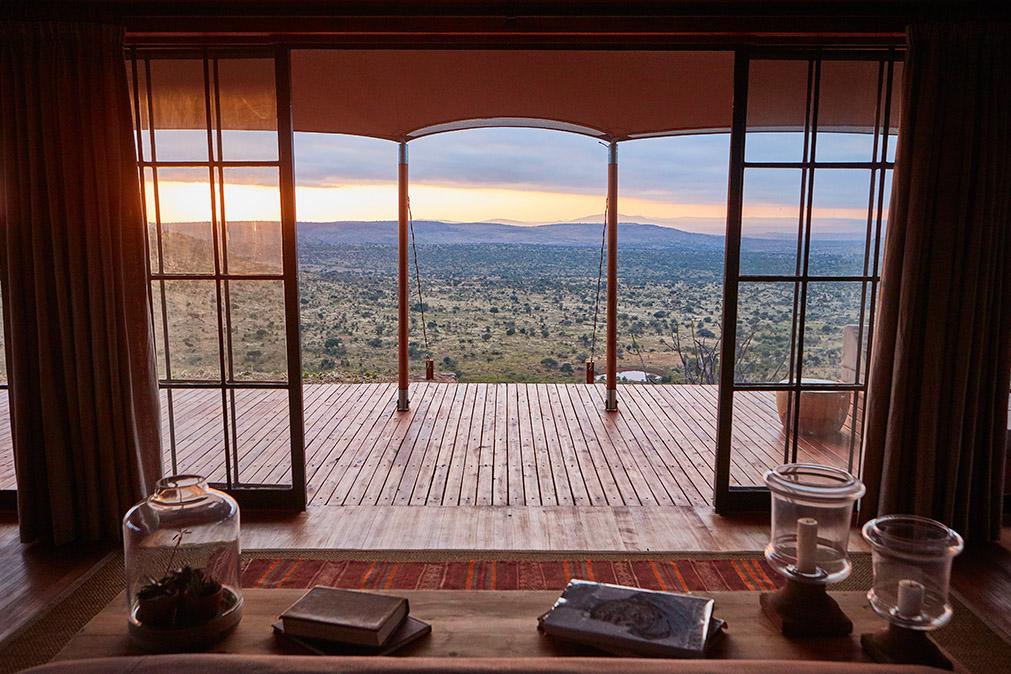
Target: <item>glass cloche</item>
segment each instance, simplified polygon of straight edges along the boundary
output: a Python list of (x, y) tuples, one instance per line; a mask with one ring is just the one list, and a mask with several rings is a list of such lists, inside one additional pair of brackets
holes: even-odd
[(239, 580), (240, 530), (239, 508), (235, 500), (223, 492), (208, 487), (204, 478), (193, 475), (178, 475), (159, 480), (155, 493), (128, 511), (123, 522), (125, 565), (130, 633), (143, 643), (158, 650), (184, 650), (205, 646), (225, 636), (240, 621), (243, 603)]

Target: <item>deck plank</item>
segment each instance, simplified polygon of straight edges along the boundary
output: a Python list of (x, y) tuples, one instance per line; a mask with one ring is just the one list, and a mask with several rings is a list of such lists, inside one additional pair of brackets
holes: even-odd
[[(508, 499), (505, 504), (516, 505), (526, 503), (526, 484), (524, 480), (523, 462), (521, 448), (519, 415), (518, 410), (518, 386), (506, 386), (505, 393), (506, 402), (504, 420), (497, 419), (496, 423), (504, 422), (506, 429), (507, 491)], [(536, 501), (536, 487), (531, 496), (531, 503)]]
[(395, 501), (394, 505), (425, 505), (436, 478), (436, 472), (440, 461), (448, 462), (447, 452), (452, 450), (452, 442), (446, 443), (447, 432), (451, 433), (451, 438), (455, 436), (455, 431), (450, 430), (452, 417), (459, 414), (459, 409), (462, 405), (462, 396), (466, 389), (460, 385), (447, 390), (437, 413), (432, 432), (424, 452), (414, 463), (415, 472), (413, 480), (405, 475), (405, 481), (411, 484), (405, 486), (398, 496), (399, 502)]
[(507, 386), (503, 384), (495, 384), (495, 399), (494, 414), (490, 415), (490, 421), (493, 425), (493, 466), (490, 505), (508, 505), (508, 464), (507, 441), (507, 399), (506, 394)]
[(488, 505), (491, 501), (491, 492), (493, 461), (493, 429), (487, 409), (494, 409), (493, 390), (489, 386), (476, 384), (471, 386), (475, 391), (474, 407), (468, 439), (467, 458), (461, 478), (459, 505)]
[(374, 441), (370, 432), (376, 422), (383, 414), (393, 412), (390, 403), (393, 385), (374, 385), (369, 385), (363, 396), (359, 398), (359, 404), (347, 407), (343, 414), (335, 414), (339, 419), (331, 432), (320, 435), (315, 443), (307, 446), (307, 454), (319, 458), (316, 463), (316, 474), (320, 476), (316, 481), (317, 487), (314, 491), (313, 502), (318, 504), (329, 503), (335, 498), (340, 499), (344, 496), (337, 492), (344, 476), (341, 461), (349, 447), (358, 439), (365, 444)]
[(570, 418), (565, 411), (558, 385), (548, 385), (548, 403), (555, 412), (555, 427), (569, 474), (570, 482), (577, 505), (602, 505), (606, 503), (603, 487), (585, 446), (577, 442), (578, 429), (573, 433)]
[(412, 424), (399, 451), (395, 454), (393, 464), (387, 476), (385, 485), (380, 495), (378, 505), (407, 505), (421, 463), (428, 448), (442, 408), (443, 399), (448, 392), (448, 387), (426, 383), (422, 397), (427, 403), (425, 413), (420, 424)]
[(555, 503), (559, 505), (573, 505), (573, 496), (571, 487), (568, 477), (568, 472), (561, 452), (560, 443), (551, 408), (547, 400), (547, 384), (537, 384), (530, 387), (531, 412), (534, 423), (534, 436), (536, 440), (543, 448), (543, 454), (544, 464), (549, 472), (555, 496)]
[(608, 412), (605, 408), (605, 392), (600, 385), (582, 385), (578, 390), (584, 403), (589, 420), (603, 430), (607, 446), (611, 447), (617, 463), (621, 465), (631, 484), (638, 500), (643, 505), (670, 505), (672, 501), (663, 482), (653, 470), (647, 459), (640, 454), (638, 445), (627, 431), (623, 433), (619, 428), (623, 414), (620, 410), (616, 412)]
[(432, 475), (429, 487), (426, 493), (422, 495), (416, 494), (412, 499), (412, 504), (425, 505), (443, 505), (448, 487), (448, 480), (452, 467), (455, 452), (459, 443), (459, 429), (462, 417), (467, 409), (467, 400), (468, 388), (465, 384), (455, 387), (453, 400), (445, 430), (432, 467)]
[(365, 505), (369, 488), (375, 480), (390, 451), (399, 442), (398, 437), (410, 426), (415, 410), (404, 412), (397, 411), (395, 398), (397, 394), (395, 385), (391, 385), (391, 391), (385, 418), (378, 433), (373, 432), (369, 442), (364, 444), (363, 451), (367, 452), (366, 458), (357, 476), (349, 476), (350, 487), (340, 489), (344, 495), (344, 499), (338, 502), (332, 500), (326, 502), (330, 504), (349, 505)]
[[(709, 503), (707, 496), (711, 492), (713, 481), (713, 467), (711, 462), (699, 461), (700, 456), (680, 432), (676, 425), (671, 424), (656, 411), (652, 405), (643, 400), (637, 387), (630, 387), (623, 398), (623, 402), (644, 435), (655, 437), (657, 445), (663, 448), (677, 467), (675, 473), (679, 485), (688, 501), (693, 504)], [(684, 476), (683, 482), (678, 476)]]
[[(374, 385), (365, 405), (355, 421), (346, 426), (337, 442), (331, 450), (329, 466), (324, 468), (327, 472), (319, 493), (318, 502), (326, 503), (345, 502), (348, 491), (358, 478), (373, 450), (374, 445), (381, 436), (377, 431), (385, 425), (394, 413), (395, 406), (394, 399), (396, 392), (394, 384)], [(352, 417), (354, 409), (348, 409), (347, 417)]]
[[(470, 467), (476, 471), (476, 466), (480, 459), (480, 442), (476, 443), (472, 451), (468, 451), (472, 421), (475, 413), (475, 395), (478, 387), (474, 384), (464, 384), (462, 403), (458, 411), (452, 439), (452, 444), (447, 464), (440, 469), (440, 473), (437, 477), (437, 482), (443, 485), (442, 492), (438, 497), (438, 503), (444, 505), (460, 505), (464, 476), (468, 469), (466, 463), (469, 456), (473, 456), (476, 463)], [(429, 504), (435, 504), (435, 495), (430, 495)]]
[[(718, 387), (702, 385), (621, 385), (618, 414), (603, 411), (604, 388), (600, 385), (568, 384), (461, 384), (420, 382), (411, 384), (411, 411), (395, 411), (395, 384), (309, 384), (304, 386), (307, 492), (312, 505), (419, 507), (506, 506), (511, 508), (611, 506), (619, 516), (626, 507), (711, 506), (717, 427)], [(290, 480), (286, 392), (252, 389), (237, 397), (235, 409), (239, 476), (244, 483), (285, 484)], [(231, 412), (224, 420), (219, 389), (179, 389), (172, 391), (177, 468), (225, 480), (224, 429), (227, 420), (231, 441)], [(760, 484), (765, 470), (782, 462), (785, 433), (778, 417), (774, 393), (742, 392), (736, 396), (731, 475), (732, 485)], [(853, 420), (848, 418), (840, 432), (827, 436), (800, 436), (797, 460), (847, 467)], [(14, 488), (9, 423), (0, 419), (0, 488)], [(162, 397), (165, 466), (171, 468), (166, 393)], [(542, 526), (537, 518), (515, 522), (518, 531)], [(6, 419), (6, 396), (0, 397), (0, 414)], [(352, 532), (333, 532), (334, 537), (353, 536)]]

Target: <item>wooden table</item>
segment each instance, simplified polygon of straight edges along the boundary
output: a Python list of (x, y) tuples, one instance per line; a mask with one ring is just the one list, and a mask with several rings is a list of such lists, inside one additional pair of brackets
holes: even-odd
[[(515, 657), (588, 655), (587, 649), (551, 639), (536, 631), (536, 617), (552, 606), (559, 593), (552, 591), (450, 591), (431, 590), (389, 592), (409, 598), (412, 614), (432, 624), (432, 635), (404, 649), (398, 654), (422, 656), (504, 656)], [(859, 634), (883, 628), (884, 624), (869, 608), (864, 592), (838, 592), (832, 594), (854, 622), (854, 633), (848, 638), (785, 640), (759, 610), (758, 592), (716, 592), (707, 594), (716, 599), (716, 615), (728, 621), (728, 632), (714, 648), (710, 657), (741, 659), (789, 659), (867, 661), (859, 645)], [(288, 654), (301, 652), (273, 636), (270, 623), (305, 591), (298, 589), (253, 589), (245, 591), (244, 617), (235, 631), (215, 647), (212, 652), (252, 654)], [(127, 636), (124, 595), (119, 595), (95, 617), (58, 653), (57, 660), (103, 657), (143, 653)]]

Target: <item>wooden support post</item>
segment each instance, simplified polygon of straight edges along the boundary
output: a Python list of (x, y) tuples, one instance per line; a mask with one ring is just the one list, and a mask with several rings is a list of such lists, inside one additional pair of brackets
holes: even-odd
[(409, 408), (409, 372), (408, 349), (409, 332), (408, 297), (409, 280), (408, 221), (408, 154), (406, 141), (401, 141), (399, 148), (398, 193), (398, 389), (397, 410), (406, 412)]
[(617, 192), (618, 188), (617, 159), (617, 142), (611, 141), (609, 148), (607, 205), (607, 270), (606, 325), (606, 411), (617, 411), (617, 278), (618, 210)]

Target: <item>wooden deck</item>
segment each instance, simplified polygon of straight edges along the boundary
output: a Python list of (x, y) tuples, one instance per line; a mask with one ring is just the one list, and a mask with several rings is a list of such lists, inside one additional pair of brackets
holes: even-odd
[[(306, 453), (309, 501), (312, 505), (378, 506), (634, 506), (711, 504), (716, 437), (717, 387), (685, 385), (623, 385), (619, 390), (620, 412), (612, 415), (603, 411), (603, 385), (553, 384), (412, 384), (412, 410), (405, 414), (395, 413), (395, 384), (305, 385)], [(235, 406), (240, 480), (245, 483), (289, 484), (287, 404), (284, 391), (243, 391)], [(223, 481), (224, 471), (220, 391), (192, 390), (173, 392), (178, 472), (196, 472)], [(783, 434), (771, 393), (738, 393), (731, 475), (733, 485), (760, 484), (764, 470), (783, 461)], [(802, 437), (798, 460), (847, 466), (848, 429), (828, 438)], [(8, 438), (0, 454), (0, 485), (10, 489), (13, 481)], [(167, 397), (163, 391), (163, 424), (168, 438)], [(166, 443), (166, 471), (172, 466)]]

